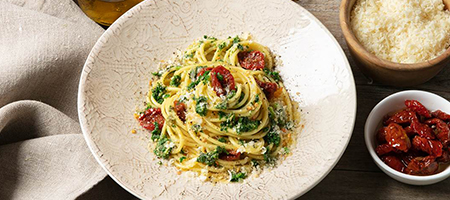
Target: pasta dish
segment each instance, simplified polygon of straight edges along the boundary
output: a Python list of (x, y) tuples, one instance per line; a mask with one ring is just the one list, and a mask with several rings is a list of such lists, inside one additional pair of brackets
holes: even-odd
[(150, 89), (147, 97), (146, 108), (136, 113), (136, 117), (142, 127), (150, 132), (152, 141), (149, 146), (157, 157), (166, 160), (181, 171), (192, 171), (197, 173), (200, 179), (215, 182), (239, 182), (248, 176), (251, 172), (259, 170), (266, 166), (274, 166), (278, 158), (286, 156), (290, 153), (289, 149), (295, 137), (296, 110), (282, 82), (279, 73), (274, 70), (274, 59), (268, 48), (247, 38), (236, 36), (221, 40), (213, 37), (205, 36), (192, 44), (170, 64), (163, 67), (160, 71), (153, 73), (154, 77), (150, 82)]

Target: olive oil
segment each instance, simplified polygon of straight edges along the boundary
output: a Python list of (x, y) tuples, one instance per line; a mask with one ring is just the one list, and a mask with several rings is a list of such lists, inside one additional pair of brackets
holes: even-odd
[(144, 0), (77, 0), (79, 6), (87, 16), (96, 22), (100, 24), (105, 26), (109, 26), (118, 18), (124, 13), (137, 4)]

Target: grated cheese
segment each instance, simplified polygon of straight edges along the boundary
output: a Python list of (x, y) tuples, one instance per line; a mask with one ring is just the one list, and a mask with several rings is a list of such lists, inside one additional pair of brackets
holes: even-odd
[(450, 41), (450, 12), (444, 9), (444, 5), (442, 0), (357, 0), (351, 14), (351, 26), (356, 37), (367, 50), (378, 57), (391, 61), (401, 63), (413, 63), (422, 62), (433, 59), (441, 54), (449, 47)]

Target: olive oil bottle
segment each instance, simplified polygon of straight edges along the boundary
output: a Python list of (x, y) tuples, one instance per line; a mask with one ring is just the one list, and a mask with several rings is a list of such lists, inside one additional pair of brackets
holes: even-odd
[(124, 13), (131, 8), (143, 0), (77, 0), (78, 5), (83, 11), (86, 15), (96, 22), (100, 24), (105, 26), (109, 26), (118, 18)]

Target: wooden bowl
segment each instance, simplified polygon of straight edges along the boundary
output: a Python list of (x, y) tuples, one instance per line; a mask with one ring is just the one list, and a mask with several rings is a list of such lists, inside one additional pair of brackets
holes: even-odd
[[(367, 76), (375, 81), (385, 84), (395, 86), (411, 86), (421, 84), (429, 80), (437, 74), (437, 73), (450, 63), (450, 48), (448, 49), (442, 54), (431, 60), (424, 62), (409, 64), (396, 63), (377, 57), (366, 50), (355, 36), (352, 30), (350, 22), (350, 14), (354, 4), (355, 4), (356, 0), (342, 0), (340, 7), (340, 24), (351, 55), (361, 71)], [(443, 0), (446, 10), (450, 4), (450, 0)]]

